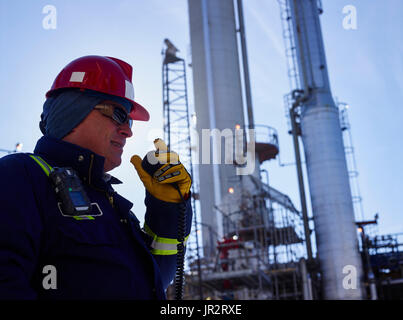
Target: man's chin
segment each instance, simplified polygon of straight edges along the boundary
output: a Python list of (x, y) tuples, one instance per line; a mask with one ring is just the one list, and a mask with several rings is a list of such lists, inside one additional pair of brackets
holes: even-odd
[(114, 160), (107, 159), (105, 160), (104, 169), (105, 172), (108, 172), (114, 169), (119, 166), (120, 166), (121, 162), (121, 158), (117, 158), (119, 159), (112, 159)]

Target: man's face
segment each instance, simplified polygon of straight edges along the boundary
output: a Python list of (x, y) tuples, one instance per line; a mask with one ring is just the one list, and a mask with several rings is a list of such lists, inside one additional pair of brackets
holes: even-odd
[(105, 157), (104, 171), (107, 172), (113, 169), (121, 164), (121, 157), (126, 140), (132, 136), (132, 131), (128, 124), (124, 124), (120, 125), (110, 118), (104, 115), (98, 110), (93, 109), (89, 114), (74, 130), (62, 139), (88, 149), (101, 156)]

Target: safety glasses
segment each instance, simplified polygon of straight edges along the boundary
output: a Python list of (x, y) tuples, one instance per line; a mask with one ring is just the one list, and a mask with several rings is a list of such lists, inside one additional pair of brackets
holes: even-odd
[(132, 127), (133, 121), (129, 116), (126, 110), (113, 104), (104, 103), (96, 106), (94, 109), (98, 110), (105, 116), (110, 118), (115, 121), (118, 125), (128, 124), (131, 129)]

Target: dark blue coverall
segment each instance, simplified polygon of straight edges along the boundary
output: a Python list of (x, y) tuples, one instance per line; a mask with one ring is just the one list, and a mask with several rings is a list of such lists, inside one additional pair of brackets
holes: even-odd
[[(122, 183), (117, 179), (103, 173), (104, 158), (88, 150), (67, 142), (44, 136), (37, 143), (34, 154), (38, 155), (52, 167), (71, 167), (77, 172), (96, 213), (89, 219), (78, 219), (63, 214), (59, 207), (55, 191), (48, 177), (40, 166), (27, 154), (17, 153), (0, 158), (0, 299), (165, 299), (165, 290), (174, 277), (176, 265), (176, 256), (175, 251), (162, 241), (176, 239), (179, 204), (160, 201), (147, 192), (145, 199), (146, 208), (145, 223), (148, 235), (140, 228), (138, 219), (131, 211), (133, 204), (115, 192), (111, 184)], [(187, 200), (186, 236), (190, 233), (192, 214), (190, 200)], [(47, 286), (46, 277), (50, 274), (49, 267), (56, 271), (56, 288)], [(132, 192), (143, 192), (141, 189)]]

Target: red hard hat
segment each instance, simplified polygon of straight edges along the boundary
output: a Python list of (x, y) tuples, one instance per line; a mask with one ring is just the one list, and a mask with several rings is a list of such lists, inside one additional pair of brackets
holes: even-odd
[(88, 89), (120, 97), (129, 101), (133, 107), (130, 113), (130, 118), (136, 120), (149, 121), (149, 112), (142, 106), (134, 101), (134, 90), (132, 82), (132, 66), (125, 62), (116, 58), (111, 57), (90, 55), (79, 58), (69, 63), (57, 76), (50, 90), (46, 94), (47, 98), (56, 90), (64, 88), (75, 88)]

